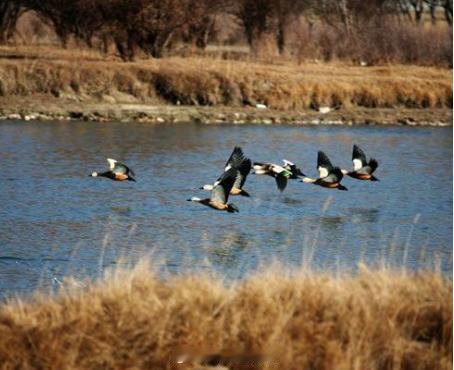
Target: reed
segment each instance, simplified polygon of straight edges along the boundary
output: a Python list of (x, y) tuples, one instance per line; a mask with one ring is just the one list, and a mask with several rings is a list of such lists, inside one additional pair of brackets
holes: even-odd
[(288, 273), (277, 267), (258, 273), (243, 281), (229, 285), (211, 276), (182, 276), (161, 280), (145, 262), (130, 270), (118, 270), (107, 274), (105, 278), (81, 287), (70, 280), (56, 295), (36, 294), (33, 298), (24, 300), (16, 299), (3, 304), (0, 309), (0, 369), (200, 369), (202, 363), (222, 363), (230, 369), (452, 369), (452, 281), (435, 271), (413, 272), (383, 268), (370, 269), (362, 265), (356, 275), (331, 274), (304, 270)]

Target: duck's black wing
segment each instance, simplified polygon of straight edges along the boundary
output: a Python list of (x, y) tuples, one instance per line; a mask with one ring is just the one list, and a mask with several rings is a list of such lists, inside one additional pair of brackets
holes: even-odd
[(327, 176), (323, 178), (323, 182), (332, 183), (340, 183), (343, 177), (343, 174), (340, 168), (336, 167), (334, 167), (328, 175), (329, 176)]
[(365, 153), (363, 151), (358, 145), (354, 144), (353, 149), (352, 156), (353, 166), (355, 171), (357, 171), (363, 167), (367, 166), (367, 161)]
[(363, 174), (372, 174), (378, 167), (378, 162), (373, 158), (372, 157), (369, 161), (369, 163), (356, 172)]
[(237, 169), (231, 168), (224, 172), (214, 184), (213, 190), (211, 191), (210, 200), (222, 203), (222, 204), (226, 204), (231, 190), (236, 179), (237, 173)]
[(223, 170), (227, 171), (231, 168), (234, 167), (239, 168), (239, 167), (245, 158), (244, 154), (241, 148), (242, 147), (235, 146), (230, 156), (225, 165), (225, 169)]
[(240, 189), (242, 189), (247, 177), (250, 172), (252, 165), (251, 161), (249, 158), (245, 158), (241, 163), (237, 169), (237, 172), (235, 181), (233, 187)]
[(326, 154), (322, 151), (318, 151), (317, 164), (317, 169), (319, 172), (320, 179), (326, 177), (332, 172), (334, 168), (331, 162)]
[(278, 175), (277, 173), (275, 177), (277, 188), (278, 186), (278, 190), (282, 192), (283, 191), (284, 191), (287, 185), (287, 178), (284, 174), (280, 173)]

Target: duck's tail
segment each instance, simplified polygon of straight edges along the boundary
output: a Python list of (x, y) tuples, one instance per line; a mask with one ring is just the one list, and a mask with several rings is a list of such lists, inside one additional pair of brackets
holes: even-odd
[(344, 186), (341, 184), (338, 185), (338, 190), (348, 191), (348, 188)]
[(242, 189), (241, 188), (241, 193), (240, 191), (239, 195), (247, 197), (250, 197), (250, 194), (246, 191)]

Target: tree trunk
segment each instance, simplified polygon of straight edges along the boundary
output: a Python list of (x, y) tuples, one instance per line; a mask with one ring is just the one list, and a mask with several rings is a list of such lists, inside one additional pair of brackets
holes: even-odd
[(285, 29), (285, 25), (282, 18), (278, 21), (277, 30), (277, 36), (276, 34), (277, 41), (277, 45), (280, 56), (281, 55), (283, 54), (285, 50), (286, 38)]
[(0, 43), (6, 43), (9, 38), (13, 35), (18, 17), (21, 13), (21, 6), (16, 1), (6, 0), (0, 0)]
[(424, 7), (423, 5), (423, 1), (421, 0), (413, 0), (412, 3), (412, 5), (414, 9), (415, 16), (415, 20), (416, 24), (421, 24)]
[(451, 24), (452, 26), (452, 17), (453, 13), (452, 4), (452, 0), (445, 0), (444, 4), (445, 16), (446, 20), (450, 26)]
[(344, 26), (344, 28), (348, 36), (349, 35), (350, 36), (352, 32), (351, 20), (347, 4), (347, 0), (339, 0), (340, 13), (342, 22)]
[(436, 8), (435, 4), (431, 3), (429, 6), (430, 13), (431, 17), (431, 24), (434, 25), (436, 24), (436, 13), (435, 15)]

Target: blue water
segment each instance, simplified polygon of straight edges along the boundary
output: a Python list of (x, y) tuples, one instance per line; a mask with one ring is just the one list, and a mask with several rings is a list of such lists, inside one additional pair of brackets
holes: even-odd
[[(275, 261), (290, 267), (304, 265), (316, 269), (345, 270), (354, 269), (360, 260), (373, 264), (384, 261), (388, 264), (416, 269), (438, 265), (447, 273), (452, 273), (452, 128), (364, 127), (308, 127), (288, 126), (171, 124), (59, 122), (6, 122), (0, 124), (0, 294), (4, 296), (57, 286), (68, 274), (81, 279), (98, 277), (106, 267), (134, 263), (146, 255), (163, 274), (191, 271), (213, 271), (229, 279), (240, 278), (259, 267)], [(237, 215), (220, 212), (186, 201), (188, 197), (205, 195), (198, 187), (217, 179), (233, 147), (240, 144), (252, 160), (278, 163), (284, 158), (296, 162), (306, 174), (316, 176), (316, 151), (324, 149), (335, 165), (350, 169), (352, 144), (357, 143), (380, 163), (376, 175), (381, 182), (363, 182), (348, 178), (343, 181), (349, 192), (326, 189), (292, 180), (283, 194), (278, 193), (272, 178), (250, 175), (245, 188), (253, 197), (231, 197), (241, 211)], [(137, 173), (137, 182), (115, 182), (105, 179), (87, 177), (91, 172), (105, 170), (108, 156), (128, 164)]]

